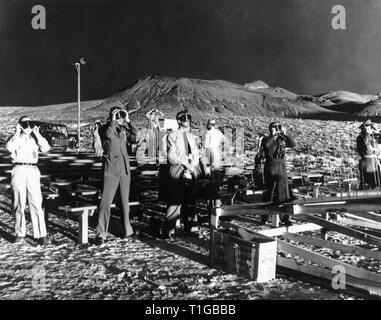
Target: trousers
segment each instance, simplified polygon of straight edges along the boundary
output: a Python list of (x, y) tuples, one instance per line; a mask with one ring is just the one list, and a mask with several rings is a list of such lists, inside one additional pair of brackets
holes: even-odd
[[(266, 202), (272, 202), (279, 203), (290, 199), (287, 177), (286, 164), (284, 159), (274, 159), (265, 163), (264, 172), (265, 187), (268, 191), (264, 194), (263, 201)], [(281, 222), (285, 222), (289, 220), (289, 215), (280, 215)], [(262, 215), (261, 218), (262, 223), (267, 221), (268, 217), (267, 215)]]
[(184, 222), (184, 230), (187, 232), (191, 232), (192, 226), (196, 219), (196, 214), (195, 210), (197, 194), (197, 181), (195, 176), (192, 181), (184, 182), (181, 177), (181, 172), (185, 169), (180, 165), (172, 165), (169, 174), (169, 185), (170, 193), (168, 197), (168, 202), (165, 222), (164, 227), (165, 232), (170, 234), (174, 232), (176, 224), (176, 221), (180, 215), (183, 216)]
[(40, 182), (40, 172), (37, 166), (17, 165), (12, 170), (11, 176), (12, 174), (11, 187), (12, 185), (14, 203), (13, 205), (15, 217), (15, 232), (18, 237), (26, 237), (26, 226), (25, 213), (26, 201), (28, 200), (30, 211), (34, 238), (38, 239), (47, 235), (44, 213), (42, 207), (42, 198)]
[(123, 175), (119, 176), (115, 175), (104, 175), (104, 179), (102, 196), (99, 208), (98, 224), (96, 230), (96, 235), (104, 239), (107, 237), (108, 228), (110, 219), (111, 205), (118, 187), (120, 188), (120, 194), (123, 210), (123, 216), (125, 232), (125, 236), (129, 236), (133, 234), (133, 230), (130, 223), (129, 214), (129, 200), (130, 182), (131, 180), (130, 175)]

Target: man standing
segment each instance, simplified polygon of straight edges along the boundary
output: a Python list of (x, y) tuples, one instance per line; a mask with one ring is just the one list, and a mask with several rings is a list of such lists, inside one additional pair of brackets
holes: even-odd
[(178, 129), (168, 134), (168, 160), (170, 165), (169, 174), (169, 186), (170, 192), (169, 196), (165, 223), (163, 229), (163, 238), (171, 238), (174, 234), (177, 218), (182, 214), (184, 221), (184, 231), (190, 235), (192, 230), (192, 225), (195, 220), (195, 209), (199, 159), (199, 151), (196, 138), (190, 131), (191, 116), (186, 111), (177, 112), (176, 119), (179, 125)]
[(125, 231), (125, 237), (130, 237), (134, 234), (129, 218), (129, 197), (131, 177), (129, 160), (129, 156), (127, 150), (127, 144), (130, 140), (132, 135), (136, 135), (136, 131), (130, 121), (128, 112), (119, 107), (113, 107), (110, 111), (109, 117), (107, 122), (101, 129), (101, 136), (104, 140), (103, 146), (104, 150), (104, 166), (103, 189), (101, 201), (99, 208), (98, 225), (96, 231), (96, 244), (103, 244), (106, 238), (109, 224), (111, 207), (112, 201), (119, 186), (120, 193), (123, 210), (123, 216)]
[(39, 129), (29, 117), (24, 116), (19, 119), (19, 122), (16, 127), (16, 132), (9, 140), (6, 145), (7, 150), (11, 153), (11, 157), (15, 164), (12, 170), (12, 177), (11, 184), (13, 192), (15, 219), (15, 232), (17, 237), (14, 243), (22, 243), (26, 235), (26, 228), (25, 213), (26, 199), (28, 198), (34, 237), (43, 245), (47, 245), (48, 243), (44, 213), (42, 207), (42, 197), (40, 183), (40, 172), (37, 166), (39, 150), (44, 153), (49, 151), (50, 147), (46, 139), (41, 136)]
[(94, 122), (96, 123), (91, 127), (91, 130), (93, 138), (93, 146), (95, 157), (100, 158), (103, 156), (103, 152), (104, 152), (102, 145), (101, 137), (100, 136), (99, 129), (102, 125), (101, 121), (99, 120), (98, 120)]
[(360, 155), (359, 165), (360, 177), (360, 189), (362, 190), (369, 186), (372, 189), (381, 186), (380, 169), (377, 157), (378, 150), (374, 139), (373, 134), (378, 132), (373, 123), (369, 119), (360, 126), (361, 132), (357, 138), (357, 150)]
[[(272, 122), (269, 126), (270, 135), (262, 138), (260, 148), (255, 159), (255, 166), (256, 170), (259, 170), (262, 160), (265, 159), (264, 172), (264, 177), (265, 187), (267, 191), (264, 195), (263, 201), (270, 202), (281, 203), (290, 199), (287, 176), (285, 157), (285, 148), (290, 147), (295, 147), (296, 143), (293, 137), (286, 135), (286, 130), (277, 122)], [(287, 226), (293, 225), (289, 219), (289, 215), (284, 215), (280, 220)], [(261, 215), (261, 224), (265, 224), (269, 216), (265, 215)]]
[(208, 120), (207, 125), (207, 131), (204, 138), (207, 173), (208, 175), (209, 173), (214, 181), (221, 181), (222, 177), (221, 173), (223, 156), (222, 149), (223, 148), (222, 144), (224, 143), (224, 149), (226, 150), (229, 144), (226, 138), (223, 133), (219, 130), (215, 128), (215, 120)]

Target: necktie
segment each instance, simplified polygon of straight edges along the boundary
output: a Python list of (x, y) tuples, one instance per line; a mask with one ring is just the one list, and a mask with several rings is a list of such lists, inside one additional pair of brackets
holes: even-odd
[(183, 134), (184, 144), (185, 149), (184, 149), (186, 153), (187, 156), (192, 153), (191, 148), (189, 144), (188, 137), (187, 138), (187, 134), (184, 130)]

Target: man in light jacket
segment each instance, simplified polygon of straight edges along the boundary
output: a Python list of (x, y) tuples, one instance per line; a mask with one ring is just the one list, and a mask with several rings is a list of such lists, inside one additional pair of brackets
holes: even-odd
[(197, 180), (199, 173), (199, 151), (197, 143), (197, 138), (190, 131), (191, 116), (185, 111), (181, 111), (175, 116), (180, 128), (168, 134), (168, 153), (167, 155), (170, 166), (169, 173), (169, 184), (170, 192), (169, 196), (165, 223), (163, 229), (163, 238), (171, 238), (174, 233), (177, 219), (182, 213), (184, 220), (184, 230), (187, 234), (191, 234), (192, 228), (195, 220), (195, 207), (197, 187)]

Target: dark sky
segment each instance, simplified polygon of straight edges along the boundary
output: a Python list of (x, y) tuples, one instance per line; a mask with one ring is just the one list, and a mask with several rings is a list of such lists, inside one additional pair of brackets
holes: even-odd
[[(83, 100), (103, 98), (120, 90), (146, 75), (161, 75), (210, 79), (222, 79), (241, 84), (261, 79), (273, 86), (280, 86), (300, 94), (316, 94), (331, 90), (343, 89), (364, 93), (381, 93), (381, 0), (171, 0), (121, 0), (117, 1), (103, 0), (0, 0), (0, 105), (38, 105), (76, 101), (76, 72), (71, 63), (83, 55), (89, 62), (82, 70), (82, 96)], [(344, 5), (347, 11), (347, 29), (336, 31), (331, 28), (331, 8), (338, 3)], [(31, 26), (32, 15), (31, 10), (34, 4), (43, 4), (47, 12), (47, 29), (35, 31)]]

